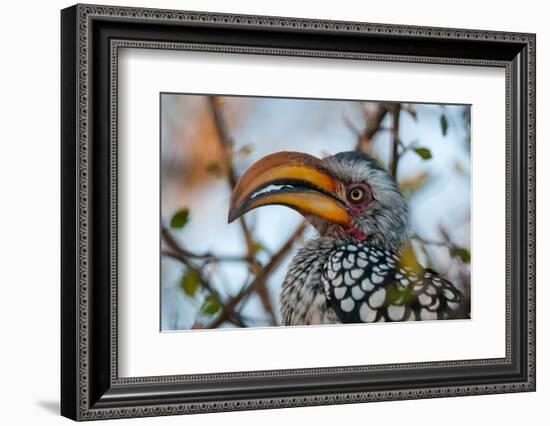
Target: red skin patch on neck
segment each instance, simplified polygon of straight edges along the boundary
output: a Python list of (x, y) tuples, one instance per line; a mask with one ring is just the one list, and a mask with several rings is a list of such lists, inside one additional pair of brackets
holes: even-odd
[(361, 229), (352, 224), (345, 226), (341, 226), (335, 225), (329, 226), (327, 231), (326, 225), (326, 221), (312, 215), (303, 215), (309, 223), (316, 228), (320, 235), (326, 236), (330, 236), (334, 238), (342, 238), (347, 236), (352, 238), (358, 241), (364, 241), (368, 239), (368, 235), (364, 233)]
[(353, 238), (359, 241), (364, 241), (366, 240), (368, 236), (359, 229), (355, 227), (353, 227), (351, 228), (346, 230), (348, 234), (349, 235)]

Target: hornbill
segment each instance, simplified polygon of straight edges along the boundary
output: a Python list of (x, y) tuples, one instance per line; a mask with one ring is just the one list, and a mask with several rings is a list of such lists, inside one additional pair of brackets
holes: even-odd
[(252, 209), (265, 205), (283, 205), (298, 210), (318, 232), (318, 237), (305, 243), (291, 262), (282, 286), (280, 301), (282, 317), (285, 325), (323, 324), (469, 318), (469, 307), (459, 289), (434, 271), (421, 267), (413, 256), (408, 234), (408, 206), (393, 177), (366, 154), (354, 151), (339, 153), (323, 159), (299, 152), (279, 152), (264, 157), (251, 166), (239, 180), (231, 195), (228, 222), (233, 221)]

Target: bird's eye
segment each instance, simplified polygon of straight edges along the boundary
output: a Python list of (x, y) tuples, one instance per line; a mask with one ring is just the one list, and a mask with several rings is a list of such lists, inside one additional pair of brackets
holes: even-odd
[(354, 188), (349, 191), (348, 196), (351, 201), (355, 203), (357, 203), (362, 202), (365, 196), (365, 191), (361, 188)]

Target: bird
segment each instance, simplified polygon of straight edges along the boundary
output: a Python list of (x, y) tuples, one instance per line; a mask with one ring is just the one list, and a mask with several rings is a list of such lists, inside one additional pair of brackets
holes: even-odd
[(240, 177), (231, 194), (228, 218), (229, 224), (253, 209), (267, 205), (282, 205), (298, 211), (316, 230), (318, 235), (304, 244), (291, 261), (281, 287), (280, 306), (282, 321), (287, 326), (432, 320), (469, 318), (469, 305), (459, 288), (432, 269), (422, 267), (416, 259), (410, 240), (408, 221), (408, 205), (394, 178), (368, 154), (356, 151), (342, 152), (321, 159), (312, 155), (300, 152), (282, 151), (265, 156), (256, 162)]

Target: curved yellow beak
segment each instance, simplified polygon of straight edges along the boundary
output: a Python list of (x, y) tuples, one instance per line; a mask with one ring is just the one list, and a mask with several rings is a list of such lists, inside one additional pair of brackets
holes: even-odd
[(264, 157), (251, 166), (239, 180), (232, 193), (228, 219), (229, 223), (251, 210), (264, 205), (284, 205), (294, 209), (304, 215), (314, 215), (341, 225), (349, 225), (351, 221), (344, 203), (338, 196), (338, 189), (343, 185), (330, 171), (321, 160), (308, 154), (296, 152), (279, 152)]

